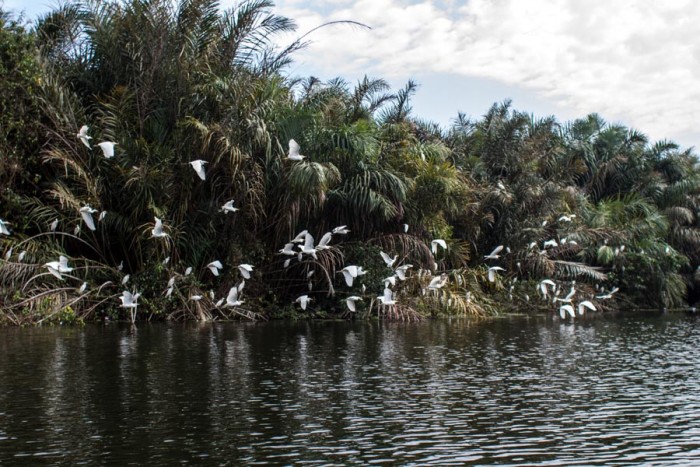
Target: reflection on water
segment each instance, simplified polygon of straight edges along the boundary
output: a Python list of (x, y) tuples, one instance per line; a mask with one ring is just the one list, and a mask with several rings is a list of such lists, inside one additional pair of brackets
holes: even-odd
[(478, 323), (441, 321), (418, 324), (323, 322), (202, 325), (198, 326), (146, 325), (133, 328), (114, 325), (77, 328), (0, 330), (0, 458), (1, 464), (161, 464), (210, 462), (224, 465), (303, 464), (345, 465), (390, 464), (438, 465), (483, 464), (589, 464), (691, 463), (700, 461), (700, 364), (694, 352), (700, 347), (700, 327), (694, 318), (681, 317), (603, 318), (572, 324), (544, 318), (517, 318)]

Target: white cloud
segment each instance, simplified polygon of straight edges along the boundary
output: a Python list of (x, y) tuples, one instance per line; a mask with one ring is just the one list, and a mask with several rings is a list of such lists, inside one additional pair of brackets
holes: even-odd
[(296, 56), (297, 61), (332, 75), (371, 75), (404, 80), (419, 73), (450, 73), (469, 77), (488, 78), (533, 91), (571, 114), (584, 115), (595, 110), (609, 120), (619, 120), (656, 138), (696, 133), (695, 123), (700, 120), (700, 84), (700, 39), (695, 26), (700, 22), (700, 3), (689, 0), (669, 0), (662, 2), (647, 0), (610, 1), (606, 0), (474, 0), (467, 1), (348, 0), (280, 2), (276, 12), (294, 18), (301, 34), (325, 22), (344, 19), (358, 21), (371, 26), (371, 31), (339, 25), (323, 28), (313, 33), (311, 45)]

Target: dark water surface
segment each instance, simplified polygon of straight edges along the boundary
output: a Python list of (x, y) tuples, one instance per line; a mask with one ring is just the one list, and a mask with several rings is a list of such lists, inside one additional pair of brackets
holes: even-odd
[(547, 318), (518, 318), (481, 322), (441, 321), (416, 324), (325, 322), (191, 325), (141, 325), (134, 329), (113, 324), (75, 328), (0, 329), (0, 463), (35, 465), (171, 465), (187, 463), (201, 465), (361, 465), (384, 464), (419, 465), (508, 464), (589, 465), (700, 464), (700, 321), (685, 316), (643, 318), (599, 318), (573, 324)]

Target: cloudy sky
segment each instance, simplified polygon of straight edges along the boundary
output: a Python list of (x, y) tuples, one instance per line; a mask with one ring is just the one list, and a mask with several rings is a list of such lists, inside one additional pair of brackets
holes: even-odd
[[(460, 111), (473, 117), (480, 117), (492, 103), (511, 98), (515, 108), (543, 116), (553, 114), (563, 121), (598, 111), (609, 122), (618, 122), (642, 131), (654, 139), (669, 138), (685, 146), (700, 146), (700, 79), (694, 75), (700, 71), (700, 2), (690, 0), (407, 0), (278, 0), (276, 12), (295, 19), (300, 35), (328, 21), (353, 20), (371, 26), (371, 30), (343, 25), (323, 28), (310, 35), (311, 45), (297, 55), (290, 73), (303, 76), (311, 74), (323, 79), (341, 76), (353, 82), (365, 75), (385, 78), (397, 89), (412, 77), (420, 84), (413, 106), (415, 115), (446, 125)], [(7, 8), (29, 3), (18, 0), (4, 0)], [(221, 4), (233, 4), (233, 0), (224, 0)]]

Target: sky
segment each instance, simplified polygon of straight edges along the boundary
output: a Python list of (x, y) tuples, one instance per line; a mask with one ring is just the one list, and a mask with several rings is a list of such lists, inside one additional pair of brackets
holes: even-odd
[[(493, 103), (511, 99), (514, 108), (541, 117), (553, 115), (562, 123), (595, 112), (609, 122), (619, 123), (647, 134), (651, 140), (670, 139), (685, 147), (700, 146), (700, 35), (696, 32), (700, 19), (700, 2), (692, 0), (398, 0), (277, 0), (274, 12), (292, 18), (299, 28), (290, 41), (326, 22), (350, 19), (367, 25), (370, 29), (345, 24), (324, 27), (309, 35), (310, 45), (296, 54), (288, 73), (299, 76), (313, 75), (323, 80), (341, 76), (353, 84), (364, 76), (386, 79), (396, 91), (411, 78), (420, 84), (412, 103), (415, 116), (447, 126), (459, 111), (475, 119), (483, 115)], [(45, 1), (5, 0), (5, 9), (24, 9), (30, 19), (56, 3)], [(222, 6), (234, 5), (234, 0), (222, 0)]]

